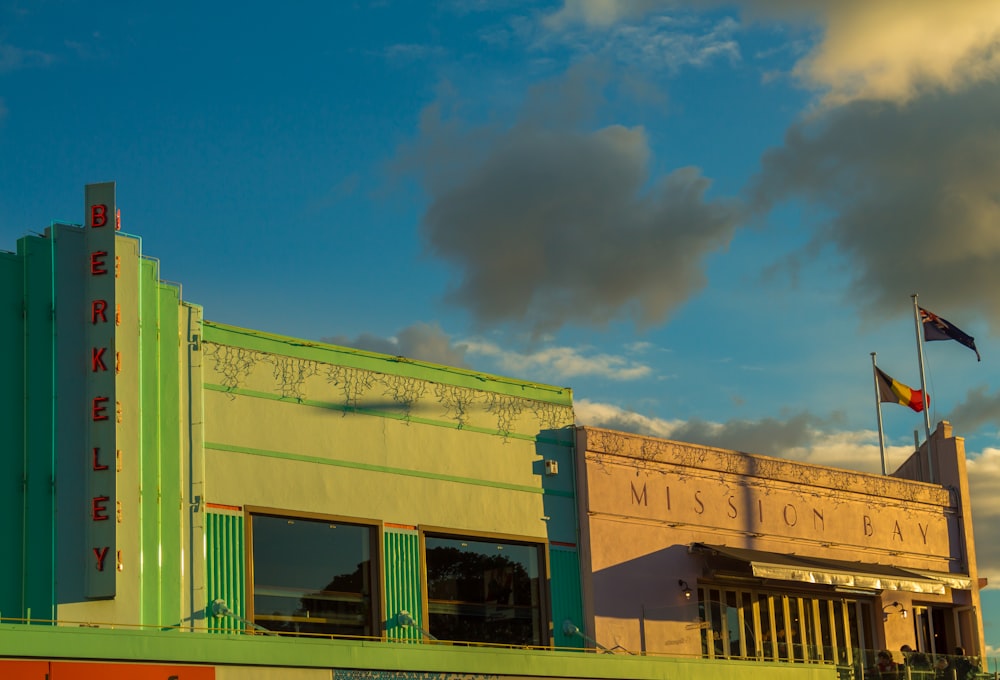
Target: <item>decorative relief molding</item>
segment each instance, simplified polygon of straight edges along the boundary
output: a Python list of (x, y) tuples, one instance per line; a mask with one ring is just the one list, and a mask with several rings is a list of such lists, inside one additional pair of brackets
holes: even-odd
[(903, 506), (908, 515), (916, 504), (949, 505), (948, 492), (903, 479), (807, 464), (801, 462), (658, 439), (619, 432), (587, 428), (587, 457), (604, 470), (610, 465), (634, 467), (636, 474), (669, 474), (682, 482), (713, 477), (725, 486), (754, 487), (766, 496), (776, 489), (776, 484), (787, 485), (789, 490), (804, 500), (815, 498), (817, 488), (833, 491), (828, 500), (838, 505), (852, 495), (862, 494), (871, 498), (874, 506), (883, 507)]
[[(364, 408), (373, 393), (381, 389), (381, 395), (391, 400), (391, 405), (403, 410), (404, 419), (408, 421), (413, 410), (420, 403), (431, 397), (442, 410), (444, 417), (456, 423), (458, 429), (466, 428), (476, 410), (493, 416), (497, 433), (505, 439), (516, 431), (517, 422), (526, 411), (537, 417), (540, 429), (559, 429), (574, 425), (574, 417), (572, 407), (431, 381), (246, 349), (204, 341), (204, 355), (214, 361), (214, 370), (222, 387), (235, 399), (233, 392), (246, 386), (258, 366), (270, 366), (273, 382), (269, 390), (283, 398), (295, 400), (300, 403), (320, 395), (307, 395), (309, 378), (320, 376), (328, 384), (338, 388), (339, 398), (334, 401), (343, 405), (348, 411)], [(386, 400), (379, 400), (380, 407), (386, 408)], [(329, 395), (321, 396), (329, 401)]]
[[(445, 415), (456, 421), (460, 429), (466, 425), (470, 416), (469, 412), (473, 404), (478, 401), (481, 393), (472, 389), (451, 385), (435, 384), (434, 390), (439, 402), (445, 409)], [(498, 429), (501, 429), (498, 422)]]
[(257, 363), (268, 356), (263, 353), (256, 351), (230, 346), (204, 342), (202, 345), (205, 355), (211, 357), (215, 360), (216, 372), (222, 375), (221, 384), (229, 390), (233, 390), (239, 387), (241, 383), (249, 377)]

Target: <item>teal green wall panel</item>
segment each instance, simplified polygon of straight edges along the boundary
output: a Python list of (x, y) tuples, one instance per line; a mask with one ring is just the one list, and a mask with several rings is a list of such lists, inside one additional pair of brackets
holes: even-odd
[(181, 609), (182, 566), (181, 541), (182, 507), (180, 426), (184, 421), (180, 397), (179, 292), (175, 287), (161, 283), (158, 278), (158, 262), (143, 258), (140, 262), (139, 322), (140, 326), (141, 472), (140, 526), (142, 559), (141, 594), (141, 618), (144, 625), (170, 626), (180, 624), (183, 617)]
[(183, 406), (180, 394), (180, 369), (181, 365), (179, 327), (180, 298), (178, 289), (172, 286), (159, 284), (159, 398), (161, 406), (160, 441), (161, 464), (160, 468), (161, 566), (163, 576), (160, 580), (161, 623), (167, 625), (178, 623), (183, 618), (181, 593), (183, 580), (182, 553), (182, 524), (185, 518), (182, 485), (182, 466), (181, 423), (186, 421), (181, 412)]
[(567, 619), (579, 628), (584, 629), (579, 556), (577, 550), (550, 546), (550, 565), (553, 632), (555, 647), (583, 647), (584, 640), (577, 636), (565, 636), (562, 631), (562, 624)]
[(24, 355), (24, 262), (16, 254), (0, 253), (0, 356), (14, 358), (13, 365), (18, 369), (0, 371), (0, 429), (4, 434), (4, 441), (0, 449), (0, 553), (5, 557), (0, 562), (0, 616), (20, 616), (22, 601), (21, 580), (23, 563), (22, 556), (24, 537), (23, 515), (24, 507), (24, 449), (25, 402), (24, 395), (25, 375), (21, 360)]
[(215, 618), (211, 616), (211, 603), (217, 599), (223, 600), (231, 611), (239, 617), (245, 617), (246, 613), (245, 592), (245, 551), (244, 520), (242, 516), (218, 513), (206, 513), (207, 567), (206, 579), (208, 608), (207, 615), (209, 629), (215, 632), (227, 632), (243, 629), (243, 624), (234, 618), (230, 617)]
[(54, 478), (55, 426), (54, 362), (55, 356), (54, 318), (56, 307), (53, 264), (54, 244), (51, 239), (29, 237), (21, 240), (18, 246), (23, 246), (25, 318), (24, 351), (27, 379), (24, 398), (26, 413), (24, 421), (25, 493), (21, 558), (23, 595), (21, 616), (26, 616), (29, 609), (33, 618), (54, 619), (54, 588)]
[(88, 544), (88, 462), (85, 455), (89, 427), (85, 416), (88, 378), (86, 327), (82, 320), (89, 303), (87, 287), (81, 283), (80, 270), (85, 257), (85, 234), (80, 230), (64, 225), (55, 225), (51, 231), (55, 244), (55, 279), (57, 306), (55, 321), (56, 346), (55, 359), (56, 420), (57, 424), (55, 442), (56, 534), (56, 604), (85, 600), (87, 569), (83, 557), (92, 554)]
[(419, 630), (409, 627), (399, 626), (396, 622), (396, 615), (402, 611), (408, 612), (415, 621), (425, 629), (427, 625), (422, 616), (421, 563), (418, 533), (414, 530), (404, 530), (386, 529), (384, 533), (384, 551), (383, 556), (386, 627), (386, 633), (389, 638), (420, 640), (422, 636)]

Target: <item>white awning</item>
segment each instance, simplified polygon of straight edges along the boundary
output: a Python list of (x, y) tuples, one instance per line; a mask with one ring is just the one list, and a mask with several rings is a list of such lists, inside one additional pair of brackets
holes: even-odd
[(911, 569), (910, 571), (923, 575), (929, 578), (935, 579), (940, 581), (953, 589), (963, 590), (967, 590), (971, 589), (972, 581), (970, 576), (958, 573), (943, 572), (923, 570)]
[(754, 577), (860, 589), (900, 591), (933, 594), (945, 594), (946, 587), (969, 589), (971, 582), (968, 576), (938, 572), (931, 572), (908, 569), (874, 563), (854, 562), (715, 545), (695, 543), (690, 546), (696, 550), (736, 561), (748, 566)]

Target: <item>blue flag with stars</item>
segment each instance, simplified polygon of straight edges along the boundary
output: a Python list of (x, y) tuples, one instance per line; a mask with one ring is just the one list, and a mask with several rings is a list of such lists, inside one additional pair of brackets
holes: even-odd
[(925, 341), (954, 340), (974, 351), (978, 361), (981, 361), (980, 355), (976, 347), (974, 338), (946, 320), (922, 308), (918, 308), (923, 327)]

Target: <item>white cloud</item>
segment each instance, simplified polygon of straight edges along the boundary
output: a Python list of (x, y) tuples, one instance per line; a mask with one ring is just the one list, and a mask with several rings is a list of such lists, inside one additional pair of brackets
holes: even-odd
[(632, 433), (663, 438), (670, 438), (671, 433), (678, 427), (683, 424), (683, 421), (671, 421), (660, 418), (645, 416), (610, 404), (591, 401), (587, 399), (574, 399), (574, 407), (577, 423), (581, 425), (614, 429)]
[(974, 82), (993, 78), (1000, 74), (1000, 4), (993, 0), (964, 0), (958, 4), (935, 0), (827, 0), (823, 2), (814, 1), (809, 3), (817, 8), (823, 32), (822, 40), (795, 68), (795, 73), (809, 84), (827, 90), (826, 102), (837, 103), (858, 99), (877, 99), (904, 102), (929, 89), (953, 90)]
[(596, 376), (618, 381), (637, 380), (648, 376), (653, 372), (649, 366), (618, 356), (602, 353), (588, 355), (586, 349), (566, 347), (551, 347), (528, 353), (522, 353), (504, 349), (493, 343), (482, 340), (466, 340), (461, 343), (468, 354), (487, 357), (496, 362), (504, 372), (517, 376), (536, 375), (553, 376), (547, 379), (563, 380), (588, 376)]
[(860, 99), (904, 102), (933, 89), (951, 91), (1000, 75), (1000, 4), (993, 0), (963, 0), (957, 3), (932, 0), (658, 0), (619, 2), (614, 0), (566, 0), (561, 8), (545, 17), (542, 24), (554, 31), (588, 30), (593, 33), (609, 34), (624, 26), (654, 25), (672, 11), (710, 10), (736, 5), (746, 21), (766, 21), (816, 28), (818, 33), (807, 53), (796, 64), (792, 72), (807, 86), (822, 91), (827, 106)]
[(655, 9), (662, 8), (670, 4), (661, 0), (631, 0), (625, 3), (618, 0), (564, 0), (563, 6), (558, 10), (546, 16), (542, 22), (552, 30), (563, 30), (574, 25), (606, 28), (625, 21), (640, 19)]
[(702, 67), (717, 59), (736, 61), (740, 59), (740, 48), (734, 36), (739, 30), (739, 24), (729, 16), (709, 21), (690, 13), (645, 15), (664, 3), (616, 2), (608, 5), (601, 3), (569, 3), (561, 10), (544, 18), (543, 25), (552, 31), (536, 37), (535, 48), (544, 48), (554, 44), (566, 47), (579, 54), (612, 58), (620, 63), (659, 69), (676, 70), (684, 66)]
[(7, 44), (0, 43), (0, 73), (15, 71), (23, 68), (40, 67), (46, 66), (55, 61), (54, 55), (37, 50), (23, 49)]
[(987, 448), (980, 455), (969, 457), (967, 464), (968, 478), (972, 502), (975, 542), (980, 576), (986, 576), (992, 584), (1000, 585), (1000, 543), (997, 539), (997, 528), (1000, 524), (1000, 448)]

